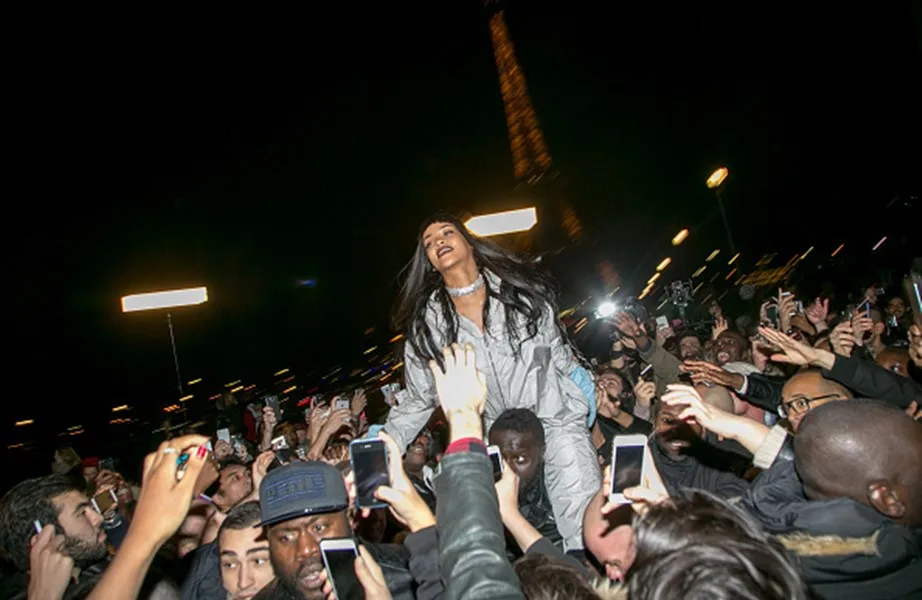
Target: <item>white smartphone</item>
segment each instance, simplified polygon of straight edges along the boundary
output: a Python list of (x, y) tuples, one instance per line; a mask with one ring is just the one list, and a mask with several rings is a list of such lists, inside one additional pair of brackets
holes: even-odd
[(502, 476), (504, 465), (503, 458), (499, 447), (495, 445), (488, 446), (488, 454), (491, 461), (493, 475), (498, 478)]
[(668, 320), (666, 316), (661, 315), (656, 317), (656, 324), (657, 330), (663, 330), (668, 328), (669, 324)]
[(353, 472), (356, 489), (356, 503), (359, 508), (380, 508), (387, 505), (376, 499), (373, 494), (380, 485), (390, 485), (389, 468), (389, 459), (386, 446), (383, 440), (379, 438), (353, 440), (350, 444), (350, 460)]
[(351, 400), (343, 395), (338, 397), (334, 401), (333, 410), (350, 409), (351, 407)]
[(335, 597), (339, 600), (346, 600), (364, 597), (364, 591), (355, 573), (354, 566), (355, 559), (358, 554), (354, 539), (349, 538), (340, 539), (320, 539), (320, 548), (328, 579), (332, 584)]
[(231, 442), (231, 438), (229, 428), (217, 429), (216, 436), (218, 440), (222, 440), (230, 444)]
[(611, 466), (611, 486), (609, 490), (609, 501), (616, 503), (631, 503), (632, 501), (624, 497), (623, 492), (627, 488), (639, 486), (643, 480), (646, 455), (648, 451), (646, 435), (621, 435), (615, 437), (613, 441), (613, 452)]

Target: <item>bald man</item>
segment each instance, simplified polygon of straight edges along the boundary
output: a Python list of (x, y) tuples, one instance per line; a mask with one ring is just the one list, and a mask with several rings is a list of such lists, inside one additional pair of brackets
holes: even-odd
[(830, 401), (810, 409), (800, 421), (795, 446), (795, 460), (778, 462), (762, 474), (740, 501), (740, 506), (756, 518), (767, 531), (778, 534), (780, 540), (797, 555), (807, 581), (821, 598), (922, 598), (922, 468), (922, 427), (895, 406), (871, 400)]
[(825, 378), (819, 369), (807, 369), (797, 373), (786, 382), (782, 389), (782, 403), (780, 408), (790, 423), (793, 430), (798, 431), (801, 421), (807, 413), (816, 408), (829, 402), (851, 399), (852, 395), (848, 389), (838, 382)]

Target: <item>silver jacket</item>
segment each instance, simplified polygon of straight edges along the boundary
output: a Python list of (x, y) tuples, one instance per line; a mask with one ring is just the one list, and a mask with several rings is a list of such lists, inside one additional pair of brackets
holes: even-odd
[[(476, 352), (478, 368), (486, 375), (487, 395), (484, 416), (486, 432), (501, 413), (508, 408), (526, 408), (532, 410), (542, 422), (546, 435), (545, 479), (558, 527), (567, 549), (582, 548), (582, 518), (584, 510), (601, 485), (600, 470), (587, 426), (588, 404), (579, 387), (570, 379), (570, 375), (579, 365), (571, 349), (555, 327), (551, 307), (547, 308), (546, 317), (535, 337), (522, 344), (520, 357), (516, 356), (505, 332), (505, 311), (498, 307), (490, 312), (489, 328), (484, 334), (467, 318), (459, 314), (458, 344), (472, 344)], [(385, 429), (403, 449), (407, 447), (428, 420), (439, 402), (429, 366), (421, 360), (407, 342), (404, 359), (406, 392), (398, 405), (390, 409)], [(435, 300), (430, 299), (426, 318), (440, 346), (447, 344), (448, 327)], [(497, 289), (501, 281), (488, 273), (488, 284)], [(520, 340), (528, 337), (522, 322)]]

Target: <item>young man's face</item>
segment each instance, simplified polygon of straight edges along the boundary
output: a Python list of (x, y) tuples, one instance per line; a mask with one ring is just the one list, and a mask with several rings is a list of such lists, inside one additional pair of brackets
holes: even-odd
[(319, 543), (322, 539), (352, 537), (352, 532), (345, 510), (341, 512), (311, 515), (279, 523), (270, 527), (268, 535), (271, 562), (275, 573), (281, 584), (294, 594), (306, 600), (323, 600), (327, 597), (322, 593), (323, 581), (320, 576), (324, 569)]
[(245, 600), (253, 597), (269, 583), (275, 576), (270, 560), (268, 540), (257, 541), (263, 536), (263, 528), (255, 526), (240, 530), (227, 529), (222, 532), (218, 540), (221, 572), (223, 585), (228, 594), (229, 600)]
[(106, 538), (102, 528), (102, 517), (92, 506), (87, 496), (79, 491), (70, 491), (50, 499), (58, 513), (57, 520), (65, 535), (64, 552), (73, 558), (76, 565), (82, 568), (104, 559), (107, 555)]
[(531, 432), (520, 433), (512, 431), (495, 429), (490, 432), (490, 443), (499, 447), (504, 460), (508, 463), (520, 478), (520, 488), (524, 488), (534, 480), (543, 463), (543, 453), (544, 449)]

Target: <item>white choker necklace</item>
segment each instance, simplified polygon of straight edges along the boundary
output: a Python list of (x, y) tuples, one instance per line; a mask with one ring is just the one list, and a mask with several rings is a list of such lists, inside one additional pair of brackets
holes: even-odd
[(450, 296), (455, 298), (469, 295), (477, 291), (484, 285), (485, 281), (483, 276), (481, 273), (475, 281), (468, 285), (460, 288), (453, 288), (445, 286), (446, 291)]

